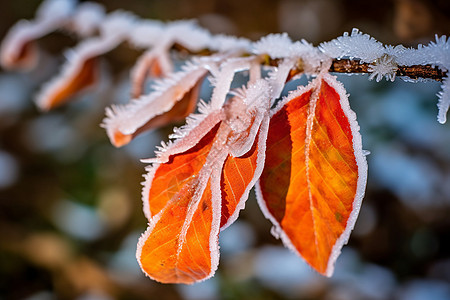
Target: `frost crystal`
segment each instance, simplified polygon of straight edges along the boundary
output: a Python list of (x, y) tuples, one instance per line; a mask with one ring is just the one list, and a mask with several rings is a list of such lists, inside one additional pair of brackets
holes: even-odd
[(437, 95), (439, 99), (439, 101), (437, 105), (439, 110), (438, 115), (438, 121), (442, 124), (446, 123), (447, 118), (446, 116), (449, 109), (450, 103), (450, 81), (449, 77), (447, 77), (443, 80), (442, 89)]
[(320, 50), (332, 58), (341, 58), (345, 57), (362, 59), (360, 60), (363, 62), (371, 63), (384, 54), (384, 49), (383, 44), (366, 34), (361, 33), (358, 29), (354, 28), (351, 34), (346, 33), (342, 36), (329, 42), (323, 43), (319, 46)]
[(381, 81), (384, 77), (388, 80), (392, 81), (392, 83), (395, 79), (396, 72), (398, 68), (397, 64), (395, 62), (393, 57), (387, 55), (383, 55), (381, 58), (377, 59), (374, 63), (370, 64), (368, 70), (372, 73), (369, 78), (371, 80), (375, 78), (377, 82)]
[(252, 53), (257, 54), (268, 54), (272, 58), (281, 58), (290, 57), (292, 49), (291, 48), (293, 44), (291, 40), (288, 36), (286, 32), (282, 34), (270, 34), (262, 38), (258, 41), (254, 43), (252, 49)]
[(300, 58), (302, 59), (304, 72), (307, 74), (317, 74), (320, 70), (322, 63), (331, 59), (327, 55), (323, 54), (319, 49), (315, 47), (311, 44), (304, 40), (300, 40), (302, 41), (297, 41), (292, 45), (291, 50), (291, 56)]

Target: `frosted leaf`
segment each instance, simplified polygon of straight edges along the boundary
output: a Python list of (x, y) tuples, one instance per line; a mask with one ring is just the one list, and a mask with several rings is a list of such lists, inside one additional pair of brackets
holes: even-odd
[(280, 34), (270, 34), (264, 37), (263, 37), (252, 45), (252, 53), (257, 54), (265, 54), (269, 55), (272, 59), (287, 57), (291, 55), (291, 47), (293, 43), (286, 33)]
[(72, 30), (82, 37), (93, 35), (105, 17), (105, 8), (101, 5), (97, 3), (93, 2), (84, 2), (79, 5), (72, 18), (71, 27)]
[(229, 126), (232, 132), (227, 142), (229, 144), (230, 152), (234, 157), (242, 156), (250, 150), (258, 133), (261, 123), (266, 116), (267, 118), (270, 107), (270, 101), (273, 94), (272, 88), (267, 80), (260, 79), (248, 87), (240, 89), (224, 106), (225, 118), (224, 122)]
[(208, 104), (200, 104), (205, 107), (201, 109), (204, 113), (191, 115), (189, 124), (184, 126), (181, 130), (173, 130), (177, 134), (184, 131), (179, 138), (168, 146), (162, 148), (154, 159), (142, 160), (155, 164), (147, 169), (148, 173), (144, 184), (143, 195), (144, 210), (148, 219), (155, 218), (149, 214), (149, 193), (156, 170), (162, 164), (168, 161), (170, 156), (182, 153), (193, 147), (214, 127), (221, 122), (207, 156), (206, 161), (196, 177), (200, 184), (209, 178), (218, 181), (210, 186), (216, 189), (217, 195), (222, 195), (220, 180), (223, 176), (222, 171), (226, 158), (245, 155), (256, 142), (258, 148), (256, 166), (251, 180), (245, 182), (245, 190), (237, 201), (235, 209), (221, 229), (225, 228), (235, 221), (238, 216), (240, 210), (244, 208), (249, 192), (261, 174), (264, 162), (265, 145), (267, 134), (269, 118), (269, 107), (271, 92), (270, 84), (265, 80), (261, 79), (248, 87), (238, 90), (235, 97), (231, 98), (222, 108), (214, 109)]
[(384, 54), (384, 49), (383, 44), (366, 34), (361, 33), (358, 29), (354, 28), (349, 36), (347, 32), (342, 36), (328, 42), (320, 44), (319, 49), (327, 55), (333, 58), (341, 58), (345, 57), (361, 59), (362, 62), (370, 63), (380, 57)]
[(38, 58), (38, 50), (33, 41), (65, 26), (69, 18), (73, 11), (75, 2), (68, 0), (47, 0), (42, 3), (37, 12), (36, 20), (29, 21), (25, 20), (21, 20), (12, 27), (7, 34), (2, 43), (1, 49), (0, 60), (3, 67), (7, 69), (30, 69), (35, 66)]
[(383, 55), (382, 57), (376, 60), (376, 61), (369, 65), (368, 71), (373, 73), (369, 76), (369, 80), (373, 80), (375, 77), (377, 82), (381, 81), (385, 76), (386, 80), (394, 81), (398, 67), (393, 57), (392, 57), (388, 55)]
[(136, 16), (129, 12), (117, 10), (107, 15), (105, 19), (101, 23), (99, 29), (101, 36), (118, 39), (122, 39), (127, 36), (132, 29), (136, 20)]
[(35, 39), (47, 33), (47, 31), (51, 31), (51, 29), (43, 31), (39, 27), (35, 27), (35, 25), (25, 20), (21, 20), (12, 27), (3, 41), (1, 47), (1, 54), (0, 58), (2, 67), (6, 69), (18, 69), (27, 70), (31, 69), (36, 65), (39, 53), (37, 48), (33, 41)]
[(133, 29), (129, 34), (129, 39), (132, 45), (138, 48), (149, 48), (156, 45), (164, 32), (166, 26), (162, 22), (150, 20), (142, 20), (137, 23)]
[[(305, 145), (309, 145), (314, 116), (316, 103), (322, 80), (324, 81), (336, 91), (339, 96), (339, 101), (343, 112), (343, 116), (348, 120), (353, 139), (352, 142), (355, 158), (358, 170), (358, 174), (356, 191), (352, 206), (353, 206), (347, 222), (345, 229), (336, 241), (332, 248), (325, 274), (330, 277), (333, 272), (334, 264), (341, 251), (341, 249), (347, 242), (355, 224), (364, 194), (367, 180), (367, 164), (365, 156), (366, 152), (362, 149), (362, 142), (358, 124), (356, 120), (356, 115), (350, 108), (347, 94), (342, 84), (337, 81), (335, 77), (324, 71), (320, 73), (318, 77), (307, 86), (299, 86), (297, 90), (292, 92), (279, 103), (271, 112), (272, 116), (278, 113), (290, 100), (294, 99), (308, 91), (312, 91), (310, 98), (306, 128), (302, 129), (306, 131)], [(258, 203), (266, 218), (270, 220), (274, 224), (275, 228), (271, 231), (277, 238), (281, 238), (285, 246), (301, 256), (299, 251), (292, 242), (289, 234), (284, 231), (283, 227), (269, 209), (266, 201), (263, 196), (263, 186), (256, 184), (256, 194)], [(306, 174), (308, 174), (308, 164), (306, 164)], [(306, 161), (309, 154), (305, 151)]]
[(81, 82), (79, 87), (76, 86), (78, 80), (86, 80), (86, 78), (91, 78), (96, 79), (97, 75), (97, 69), (93, 65), (95, 58), (116, 47), (122, 41), (119, 39), (101, 38), (95, 37), (84, 41), (72, 49), (66, 52), (66, 61), (59, 75), (43, 86), (36, 98), (36, 102), (40, 109), (44, 110), (48, 110), (60, 104), (78, 92), (96, 82)]
[(55, 19), (66, 18), (70, 16), (74, 10), (76, 5), (77, 1), (73, 0), (46, 0), (40, 5), (36, 13), (36, 19), (40, 21), (46, 19)]
[(126, 105), (120, 106), (116, 106), (111, 109), (107, 110), (107, 118), (104, 119), (103, 124), (107, 131), (109, 137), (114, 144), (118, 133), (126, 136), (135, 134), (141, 128), (154, 118), (172, 109), (176, 103), (186, 96), (194, 97), (197, 93), (189, 94), (194, 87), (199, 84), (208, 72), (207, 65), (213, 63), (212, 59), (204, 58), (199, 59), (195, 59), (182, 67), (181, 71), (174, 73), (163, 79), (155, 82), (153, 86), (154, 91), (148, 95), (142, 96)]

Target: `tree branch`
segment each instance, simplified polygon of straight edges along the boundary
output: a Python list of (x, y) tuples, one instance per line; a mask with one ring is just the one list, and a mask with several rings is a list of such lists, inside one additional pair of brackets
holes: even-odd
[[(421, 65), (403, 66), (399, 65), (396, 74), (396, 76), (408, 77), (414, 80), (422, 78), (423, 79), (430, 79), (441, 82), (448, 75), (447, 72), (442, 70), (437, 67), (434, 67), (430, 65)], [(369, 67), (370, 63), (362, 63), (357, 59), (334, 59), (330, 68), (329, 71), (334, 73), (357, 74), (370, 74)], [(183, 46), (179, 44), (175, 44), (172, 49), (176, 51), (182, 56), (193, 55), (212, 55), (214, 52), (208, 49), (204, 49), (194, 53)], [(273, 59), (268, 56), (264, 58), (262, 64), (269, 66), (278, 66), (280, 59)], [(294, 76), (304, 71), (300, 68), (292, 70), (290, 76)]]
[[(395, 76), (404, 76), (408, 77), (412, 79), (417, 79), (421, 78), (426, 79), (432, 79), (437, 81), (441, 81), (447, 76), (447, 72), (443, 71), (439, 68), (428, 65), (414, 65), (410, 66), (399, 66)], [(330, 72), (343, 73), (353, 74), (354, 73), (370, 73), (368, 70), (370, 64), (366, 63), (360, 63), (359, 60), (343, 59), (338, 60), (334, 59), (332, 65), (330, 68)]]

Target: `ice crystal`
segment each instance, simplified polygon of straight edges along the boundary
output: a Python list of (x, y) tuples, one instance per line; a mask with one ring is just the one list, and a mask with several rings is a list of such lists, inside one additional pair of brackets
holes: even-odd
[(449, 109), (450, 103), (450, 82), (449, 77), (447, 77), (443, 80), (442, 89), (437, 95), (439, 99), (438, 103), (437, 105), (439, 110), (438, 115), (438, 121), (442, 124), (446, 123), (447, 117), (447, 113)]
[(394, 58), (388, 55), (383, 55), (382, 57), (378, 59), (373, 63), (369, 65), (368, 71), (372, 73), (369, 78), (371, 80), (375, 78), (377, 82), (381, 81), (384, 77), (388, 80), (392, 81), (392, 83), (395, 79), (396, 72), (398, 68), (397, 64), (395, 62)]
[(283, 58), (291, 56), (292, 47), (293, 43), (286, 33), (281, 34), (270, 34), (262, 38), (258, 41), (253, 44), (252, 49), (253, 54), (268, 54), (272, 58)]
[(384, 49), (383, 44), (367, 34), (362, 33), (358, 29), (354, 28), (349, 36), (348, 32), (341, 36), (329, 42), (322, 43), (319, 47), (322, 52), (333, 58), (341, 58), (346, 57), (359, 59), (363, 62), (371, 63), (384, 54)]

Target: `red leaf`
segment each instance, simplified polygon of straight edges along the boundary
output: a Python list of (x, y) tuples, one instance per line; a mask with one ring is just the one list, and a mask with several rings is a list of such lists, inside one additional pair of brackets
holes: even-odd
[(355, 115), (350, 109), (344, 87), (328, 74), (320, 76), (308, 86), (293, 93), (279, 105), (271, 117), (267, 143), (266, 161), (257, 189), (259, 203), (266, 216), (274, 223), (276, 233), (280, 235), (286, 246), (295, 250), (317, 271), (328, 276), (332, 274), (335, 262), (342, 246), (346, 243), (356, 220), (366, 184), (367, 166), (362, 150), (361, 138)]

